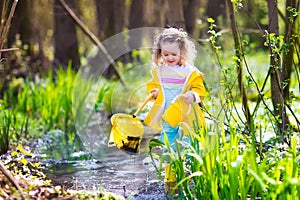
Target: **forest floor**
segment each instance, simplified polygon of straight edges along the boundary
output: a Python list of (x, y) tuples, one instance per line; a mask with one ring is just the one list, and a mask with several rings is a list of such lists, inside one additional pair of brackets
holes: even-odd
[[(55, 183), (44, 173), (45, 169), (45, 166), (41, 166), (40, 162), (34, 155), (27, 151), (20, 144), (15, 150), (11, 150), (7, 153), (0, 156), (0, 200), (5, 199), (11, 200), (12, 199), (64, 199), (68, 200), (70, 199), (74, 200), (81, 199), (114, 200), (124, 200), (128, 197), (112, 192), (106, 192), (99, 190), (82, 190), (70, 189), (63, 185)], [(147, 199), (158, 200), (156, 199), (164, 200), (168, 199), (166, 195), (163, 183), (158, 182), (154, 182), (138, 189), (138, 191), (130, 195), (128, 199), (135, 200), (142, 200)]]
[(72, 190), (66, 190), (63, 186), (51, 184), (51, 180), (47, 179), (46, 175), (42, 172), (42, 168), (38, 162), (34, 162), (29, 158), (32, 156), (25, 151), (20, 148), (16, 151), (11, 152), (1, 156), (0, 171), (0, 199), (58, 199), (85, 199), (114, 200), (112, 199), (118, 200), (125, 199), (124, 197), (107, 192), (96, 191), (78, 190), (80, 191)]
[[(25, 172), (27, 167), (17, 164), (25, 170), (21, 173), (17, 174), (11, 169), (12, 162), (5, 166), (6, 170), (1, 169), (0, 174), (0, 200), (3, 199), (58, 199), (70, 200), (85, 199), (110, 200), (126, 200), (123, 196), (118, 195), (108, 192), (93, 191), (83, 190), (72, 190), (66, 189), (59, 185), (55, 185), (51, 183), (43, 173), (34, 167), (29, 164), (31, 173)], [(167, 200), (163, 185), (157, 183), (153, 183), (146, 188), (140, 188), (138, 193), (130, 197), (130, 199), (135, 200), (154, 199)], [(0, 161), (4, 163), (4, 160)]]
[[(15, 181), (13, 182), (2, 172), (0, 172), (0, 199), (99, 199), (104, 200), (113, 199), (117, 200), (125, 199), (124, 197), (110, 193), (106, 192), (92, 191), (82, 191), (66, 190), (62, 187), (53, 185), (47, 181), (35, 178), (31, 179), (27, 178), (24, 176), (17, 175), (13, 173), (10, 173)], [(16, 182), (18, 186), (16, 188)]]

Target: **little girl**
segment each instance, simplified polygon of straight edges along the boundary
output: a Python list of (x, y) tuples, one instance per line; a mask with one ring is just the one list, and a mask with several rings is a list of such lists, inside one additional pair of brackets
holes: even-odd
[(162, 131), (161, 133), (160, 140), (164, 142), (164, 133), (166, 133), (169, 142), (172, 147), (177, 139), (181, 139), (185, 136), (194, 131), (195, 124), (198, 123), (198, 126), (205, 126), (205, 121), (202, 113), (199, 104), (204, 98), (206, 94), (206, 90), (203, 84), (204, 75), (198, 69), (193, 66), (194, 60), (196, 56), (195, 44), (189, 39), (186, 32), (175, 28), (167, 28), (155, 37), (153, 59), (153, 66), (151, 70), (152, 79), (147, 84), (146, 88), (148, 93), (154, 93), (154, 103), (152, 107), (144, 121), (144, 123), (154, 129)]

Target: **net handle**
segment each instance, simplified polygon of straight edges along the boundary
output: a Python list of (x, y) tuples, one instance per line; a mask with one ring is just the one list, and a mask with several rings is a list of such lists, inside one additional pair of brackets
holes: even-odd
[(134, 118), (138, 115), (147, 103), (153, 98), (154, 94), (155, 93), (150, 93), (147, 98), (137, 110), (133, 115)]

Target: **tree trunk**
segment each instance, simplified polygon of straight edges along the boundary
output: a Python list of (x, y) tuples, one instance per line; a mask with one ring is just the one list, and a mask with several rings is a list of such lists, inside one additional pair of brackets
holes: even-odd
[(114, 14), (114, 34), (117, 34), (123, 31), (125, 20), (125, 1), (123, 0), (116, 0), (113, 2)]
[(2, 57), (2, 53), (4, 50), (5, 46), (7, 42), (7, 38), (9, 33), (12, 22), (13, 17), (17, 6), (18, 1), (17, 0), (9, 2), (5, 1), (1, 0), (3, 1), (0, 1), (0, 10), (1, 8), (0, 15), (0, 37), (0, 60)]
[(95, 2), (97, 13), (98, 31), (98, 35), (100, 38), (100, 40), (104, 40), (122, 31), (124, 27), (125, 17), (125, 1), (121, 0), (95, 0)]
[[(121, 0), (95, 0), (96, 7), (97, 11), (98, 33), (100, 40), (104, 40), (107, 39), (112, 36), (119, 33), (123, 31), (125, 20), (125, 1)], [(111, 65), (109, 65), (104, 71), (102, 75), (109, 79), (111, 77), (116, 73), (116, 69)], [(112, 49), (118, 47), (111, 47)], [(122, 59), (124, 60), (123, 57), (122, 55)]]
[(173, 27), (182, 28), (185, 30), (186, 30), (185, 21), (184, 19), (183, 8), (182, 0), (168, 0), (167, 20), (167, 25)]
[(144, 18), (145, 24), (151, 27), (162, 27), (164, 26), (165, 16), (165, 9), (166, 11), (165, 5), (165, 1), (163, 0), (154, 0), (156, 1), (150, 0), (146, 0), (146, 8), (144, 11)]
[[(145, 1), (143, 0), (132, 0), (130, 9), (129, 24), (128, 29), (131, 30), (129, 29), (139, 28), (144, 26), (144, 5)], [(141, 39), (143, 35), (142, 31), (140, 32), (136, 32), (135, 35), (129, 35), (129, 39), (128, 43), (130, 48), (131, 51), (133, 47), (141, 47), (142, 43), (141, 45), (142, 40)]]
[(103, 62), (107, 59), (107, 61), (111, 64), (111, 66), (120, 80), (123, 85), (124, 85), (124, 82), (118, 71), (117, 67), (113, 59), (105, 47), (99, 40), (80, 19), (73, 11), (67, 3), (63, 0), (59, 0), (62, 5), (64, 8), (68, 13), (81, 29), (91, 40), (99, 49), (103, 54), (106, 57), (106, 59), (105, 60), (98, 60), (97, 61)]
[(186, 25), (186, 30), (190, 36), (192, 36), (196, 38), (195, 35), (196, 20), (198, 19), (199, 15), (200, 0), (185, 0), (187, 1), (183, 1), (184, 7), (184, 17)]
[[(64, 67), (67, 67), (70, 60), (72, 63), (72, 67), (74, 70), (78, 70), (80, 66), (79, 54), (78, 49), (78, 43), (75, 26), (75, 22), (74, 21), (65, 10), (61, 4), (59, 0), (54, 0), (54, 34), (55, 58), (54, 62), (56, 66), (61, 65)], [(66, 0), (66, 3), (70, 6), (74, 8), (76, 5), (76, 0)]]
[(253, 125), (253, 121), (248, 104), (248, 100), (246, 92), (243, 83), (242, 69), (242, 65), (241, 61), (243, 60), (242, 51), (243, 51), (241, 45), (237, 27), (236, 22), (234, 7), (234, 4), (230, 1), (232, 0), (227, 0), (227, 2), (231, 26), (234, 41), (235, 49), (235, 54), (238, 58), (236, 60), (238, 78), (238, 82), (241, 95), (244, 114), (247, 121), (248, 129), (249, 127), (250, 131)]
[(288, 43), (293, 44), (288, 47), (288, 51), (283, 57), (283, 74), (282, 74), (284, 86), (283, 91), (285, 102), (289, 102), (290, 79), (294, 62), (293, 56), (294, 52), (295, 42), (292, 42), (293, 38), (292, 38), (295, 33), (295, 24), (296, 18), (291, 20), (288, 18), (290, 14), (288, 10), (287, 10), (290, 6), (290, 8), (296, 8), (296, 0), (287, 0), (286, 2), (286, 23), (287, 21), (286, 30), (285, 43)]
[[(25, 45), (29, 48), (26, 48), (26, 55), (31, 55), (32, 53), (32, 47), (31, 43), (33, 34), (32, 29), (32, 24), (31, 20), (32, 14), (31, 12), (32, 4), (31, 0), (22, 0), (24, 1), (19, 1), (18, 5), (16, 8), (9, 33), (8, 36), (8, 40), (7, 45), (10, 47), (15, 43), (16, 39), (16, 35), (19, 34), (22, 45)], [(10, 1), (11, 5), (13, 1)], [(10, 4), (9, 9), (11, 6)]]
[(145, 1), (143, 0), (132, 0), (130, 9), (129, 24), (129, 29), (137, 28), (140, 27), (144, 26), (144, 5)]
[(209, 0), (207, 3), (206, 12), (208, 17), (209, 17), (213, 18), (216, 22), (217, 25), (220, 25), (225, 24), (226, 14), (226, 9), (225, 4), (226, 6), (226, 1), (224, 0)]
[[(282, 74), (280, 70), (281, 69), (280, 62), (280, 56), (276, 53), (272, 52), (271, 47), (270, 50), (271, 57), (270, 62), (270, 68), (271, 84), (271, 88), (272, 102), (274, 109), (274, 113), (277, 118), (278, 116), (278, 129), (279, 129), (282, 136), (282, 140), (284, 141), (284, 133), (286, 125), (287, 118), (286, 111), (284, 104), (283, 92), (282, 83)], [(275, 33), (275, 37), (279, 35), (278, 17), (278, 13), (277, 4), (275, 0), (268, 0), (268, 5), (269, 27), (269, 33)]]
[(107, 0), (95, 0), (95, 2), (97, 13), (98, 31), (98, 35), (101, 41), (113, 35), (113, 28), (111, 27), (113, 23), (109, 23), (109, 19), (112, 19), (113, 7), (111, 1)]

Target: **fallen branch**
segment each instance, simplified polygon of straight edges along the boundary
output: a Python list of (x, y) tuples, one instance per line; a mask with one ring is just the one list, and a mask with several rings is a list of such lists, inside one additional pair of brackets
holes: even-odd
[(0, 49), (0, 52), (6, 52), (10, 51), (19, 50), (19, 48), (9, 48), (7, 49)]
[(20, 193), (22, 199), (24, 200), (26, 199), (20, 186), (13, 176), (10, 173), (5, 167), (2, 162), (1, 160), (0, 162), (0, 170), (8, 179), (16, 188)]

